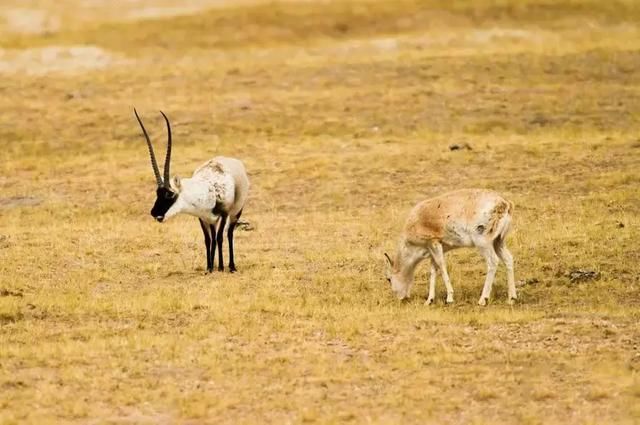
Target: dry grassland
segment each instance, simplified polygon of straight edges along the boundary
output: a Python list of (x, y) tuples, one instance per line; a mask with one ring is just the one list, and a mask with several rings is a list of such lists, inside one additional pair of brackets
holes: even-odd
[[(113, 2), (94, 0), (6, 0), (0, 10), (0, 423), (557, 423), (568, 424), (640, 422), (640, 4), (633, 0), (367, 1), (230, 2), (212, 1)], [(421, 267), (413, 297), (407, 304), (395, 301), (382, 275), (384, 251), (393, 251), (406, 212), (419, 199), (462, 187), (491, 187), (516, 202), (512, 247), (521, 300), (512, 308), (506, 304), (506, 276), (501, 267), (490, 307), (477, 307), (485, 267), (477, 253), (461, 251), (448, 255), (457, 304), (445, 307), (440, 280), (436, 306), (424, 307), (428, 267)], [(158, 109), (164, 109), (174, 122), (174, 172), (186, 177), (203, 161), (219, 153), (243, 158), (251, 174), (252, 194), (243, 216), (254, 230), (236, 232), (237, 274), (204, 275), (204, 251), (197, 219), (182, 216), (160, 226), (147, 214), (154, 200), (153, 176), (132, 107), (142, 112), (161, 157), (166, 136)], [(571, 283), (569, 274), (579, 268), (600, 273), (598, 278)], [(449, 151), (452, 143), (468, 143), (473, 150)]]

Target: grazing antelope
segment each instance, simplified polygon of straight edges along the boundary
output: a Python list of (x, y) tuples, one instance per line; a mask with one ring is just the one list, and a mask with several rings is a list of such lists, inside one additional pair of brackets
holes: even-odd
[(204, 236), (208, 272), (213, 272), (216, 243), (218, 248), (218, 271), (224, 271), (222, 247), (225, 227), (228, 219), (229, 271), (235, 272), (233, 233), (249, 193), (249, 182), (243, 163), (237, 159), (219, 156), (208, 161), (195, 170), (191, 178), (180, 179), (178, 176), (170, 177), (170, 167), (172, 140), (170, 122), (166, 115), (161, 111), (167, 126), (168, 136), (167, 149), (164, 167), (164, 177), (160, 175), (153, 148), (146, 130), (136, 110), (134, 109), (135, 116), (141, 128), (146, 141), (157, 185), (156, 193), (157, 198), (150, 213), (160, 223), (178, 214), (183, 213), (198, 217)]
[(505, 243), (512, 217), (513, 204), (492, 190), (466, 189), (447, 193), (437, 197), (420, 202), (410, 212), (404, 227), (397, 253), (393, 261), (385, 252), (387, 265), (386, 276), (395, 295), (400, 299), (408, 298), (412, 287), (415, 269), (422, 260), (429, 257), (431, 261), (429, 288), (426, 304), (434, 302), (435, 292), (436, 271), (440, 272), (447, 290), (446, 303), (453, 303), (453, 289), (446, 268), (444, 255), (447, 251), (462, 247), (476, 247), (485, 258), (487, 265), (487, 273), (483, 289), (478, 303), (484, 306), (488, 302), (498, 263), (501, 259), (507, 267), (508, 293), (508, 301), (511, 305), (517, 298), (514, 278), (513, 259)]

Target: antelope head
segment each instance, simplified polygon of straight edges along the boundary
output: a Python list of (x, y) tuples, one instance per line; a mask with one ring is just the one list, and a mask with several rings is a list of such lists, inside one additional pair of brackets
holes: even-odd
[(167, 125), (168, 137), (167, 148), (164, 166), (164, 176), (161, 177), (152, 145), (147, 132), (137, 112), (134, 107), (134, 113), (143, 133), (148, 147), (151, 163), (155, 177), (157, 186), (156, 193), (157, 197), (150, 213), (159, 223), (163, 221), (167, 212), (174, 204), (178, 198), (180, 185), (177, 176), (172, 180), (170, 176), (170, 165), (172, 141), (170, 121), (162, 111), (160, 111)]

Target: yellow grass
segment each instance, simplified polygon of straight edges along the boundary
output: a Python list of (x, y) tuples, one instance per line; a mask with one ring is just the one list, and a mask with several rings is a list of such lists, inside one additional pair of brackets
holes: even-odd
[[(182, 16), (137, 20), (128, 6), (82, 0), (11, 2), (0, 6), (0, 393), (0, 423), (627, 423), (640, 422), (640, 188), (640, 6), (634, 1), (563, 0), (401, 1), (192, 2), (209, 9)], [(518, 305), (507, 306), (504, 269), (500, 270), (490, 307), (476, 307), (485, 271), (480, 257), (472, 251), (450, 253), (448, 263), (457, 298), (455, 306), (445, 306), (441, 280), (436, 306), (423, 306), (428, 271), (421, 267), (413, 297), (407, 304), (394, 300), (382, 274), (384, 251), (393, 251), (406, 213), (420, 199), (461, 187), (490, 187), (516, 202), (514, 230), (509, 239), (519, 281), (535, 281), (520, 288)], [(243, 217), (255, 230), (237, 232), (236, 257), (239, 273), (205, 275), (202, 235), (195, 218), (181, 217), (160, 226), (147, 214), (154, 200), (153, 176), (132, 107), (142, 112), (161, 157), (165, 138), (160, 108), (174, 121), (174, 172), (186, 177), (203, 161), (219, 153), (244, 159), (254, 186)], [(11, 7), (25, 7), (51, 14), (60, 27), (53, 31), (18, 32), (3, 23), (2, 11)], [(600, 279), (572, 284), (566, 274), (577, 268), (600, 272)], [(105, 60), (97, 66), (83, 49), (69, 53), (74, 46), (92, 46)], [(472, 151), (448, 151), (451, 143), (470, 143)], [(166, 7), (190, 3), (162, 1)]]

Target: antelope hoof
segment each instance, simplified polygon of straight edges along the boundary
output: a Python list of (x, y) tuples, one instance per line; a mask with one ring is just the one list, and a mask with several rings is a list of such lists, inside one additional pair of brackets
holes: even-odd
[(237, 271), (237, 270), (235, 266), (230, 266), (229, 268), (229, 272), (232, 273), (238, 272)]
[(514, 305), (517, 299), (517, 297), (515, 296), (511, 297), (509, 297), (508, 302), (509, 305)]
[(224, 270), (224, 267), (220, 266), (219, 268), (218, 266), (218, 271), (221, 272), (225, 271)]
[(446, 304), (453, 304), (454, 301), (453, 296), (454, 295), (449, 294), (448, 296), (447, 294), (446, 300)]
[(481, 297), (478, 303), (481, 306), (486, 306), (487, 304), (487, 298)]
[(425, 300), (425, 305), (432, 305), (434, 301), (434, 299), (432, 298), (427, 298), (426, 302)]

